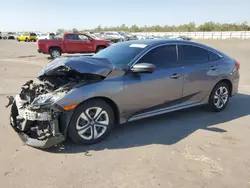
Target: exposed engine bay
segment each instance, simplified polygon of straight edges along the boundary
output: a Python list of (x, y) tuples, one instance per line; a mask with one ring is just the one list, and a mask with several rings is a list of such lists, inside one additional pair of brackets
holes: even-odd
[(59, 125), (61, 117), (66, 114), (63, 107), (56, 104), (56, 102), (66, 96), (68, 92), (75, 88), (101, 81), (112, 72), (113, 66), (106, 59), (107, 63), (102, 59), (82, 58), (75, 57), (73, 58), (59, 58), (46, 65), (38, 75), (38, 79), (37, 83), (32, 80), (27, 81), (21, 88), (20, 93), (14, 97), (12, 96), (8, 96), (9, 102), (6, 107), (11, 106), (10, 122), (13, 128), (19, 135), (26, 144), (39, 148), (43, 148), (50, 147), (64, 140), (65, 136), (60, 129)]
[(14, 99), (14, 103), (11, 110), (11, 118), (12, 126), (19, 131), (24, 133), (31, 138), (35, 138), (39, 140), (45, 139), (51, 136), (52, 134), (55, 135), (55, 126), (50, 126), (56, 124), (56, 119), (59, 114), (56, 109), (53, 109), (51, 105), (45, 105), (43, 108), (39, 105), (33, 105), (34, 100), (41, 96), (45, 95), (53, 91), (53, 86), (46, 82), (37, 84), (30, 80), (24, 84), (21, 90), (20, 94), (16, 95)]
[(38, 77), (40, 81), (36, 83), (32, 80), (28, 81), (22, 86), (21, 91), (15, 98), (11, 97), (8, 97), (9, 101), (9, 105), (13, 103), (11, 111), (11, 123), (14, 129), (18, 132), (22, 132), (30, 138), (35, 139), (42, 141), (54, 136), (60, 136), (61, 134), (59, 128), (59, 117), (63, 110), (63, 109), (54, 105), (53, 97), (57, 97), (64, 96), (67, 92), (76, 87), (77, 87), (95, 82), (100, 81), (104, 78), (98, 75), (86, 74), (82, 74), (68, 67), (59, 67), (52, 71), (54, 72), (47, 75), (43, 75)]

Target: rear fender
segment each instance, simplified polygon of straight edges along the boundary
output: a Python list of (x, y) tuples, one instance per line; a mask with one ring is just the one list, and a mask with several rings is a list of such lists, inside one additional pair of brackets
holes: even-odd
[(62, 46), (57, 45), (59, 46), (55, 45), (52, 45), (54, 46), (50, 46), (47, 48), (49, 53), (51, 49), (54, 48), (59, 48), (63, 54), (63, 51), (61, 47)]

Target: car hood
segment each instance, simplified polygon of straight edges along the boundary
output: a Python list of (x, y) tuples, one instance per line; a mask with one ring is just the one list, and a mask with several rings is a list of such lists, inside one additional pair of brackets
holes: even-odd
[(39, 72), (38, 77), (39, 78), (43, 77), (47, 75), (60, 74), (58, 71), (53, 71), (61, 67), (62, 67), (61, 72), (65, 72), (68, 70), (73, 70), (81, 74), (89, 74), (98, 75), (103, 77), (107, 77), (110, 73), (111, 71), (115, 69), (115, 67), (108, 59), (104, 58), (90, 57), (85, 57), (81, 56), (79, 57), (70, 57), (58, 58), (49, 63)]

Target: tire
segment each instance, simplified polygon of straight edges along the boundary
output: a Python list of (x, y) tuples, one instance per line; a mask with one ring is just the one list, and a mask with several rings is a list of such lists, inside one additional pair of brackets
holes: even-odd
[[(77, 144), (94, 144), (99, 142), (108, 136), (114, 125), (114, 114), (113, 110), (104, 100), (98, 99), (94, 99), (85, 102), (76, 108), (74, 114), (73, 114), (69, 125), (68, 132), (68, 136)], [(102, 121), (102, 124), (98, 125), (97, 123)], [(94, 119), (90, 118), (88, 117), (95, 117)], [(93, 133), (96, 132), (96, 134)], [(90, 114), (93, 113), (92, 115)], [(91, 115), (86, 115), (89, 114)], [(98, 114), (100, 115), (95, 115)], [(87, 120), (90, 119), (92, 120)]]
[(21, 39), (17, 38), (17, 41), (20, 42), (20, 40)]
[(96, 52), (97, 53), (106, 48), (104, 47), (97, 47)]
[(220, 112), (221, 111), (227, 106), (230, 96), (230, 92), (229, 85), (227, 83), (223, 82), (219, 82), (214, 88), (211, 94), (210, 93), (209, 101), (209, 105), (212, 110), (216, 112)]
[(29, 42), (28, 37), (27, 39), (26, 37), (25, 42)]
[(33, 40), (35, 42), (38, 40), (35, 40), (37, 39)]
[(55, 59), (56, 58), (61, 56), (61, 50), (58, 48), (51, 48), (50, 50), (50, 54), (51, 58)]

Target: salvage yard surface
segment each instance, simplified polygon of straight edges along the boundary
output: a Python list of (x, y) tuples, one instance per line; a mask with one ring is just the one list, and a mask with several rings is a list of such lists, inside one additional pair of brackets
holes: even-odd
[(156, 187), (171, 188), (204, 188), (208, 187), (217, 188), (241, 188), (250, 187), (250, 52), (250, 40), (204, 40), (199, 42), (210, 45), (236, 58), (241, 64), (240, 72), (241, 76), (239, 93), (233, 97), (224, 111), (219, 113), (209, 112), (205, 106), (162, 115), (118, 126), (107, 139), (98, 144), (90, 146), (80, 146), (67, 141), (60, 145), (45, 151), (25, 146), (9, 125), (9, 109), (5, 108), (7, 95), (13, 95), (20, 91), (20, 87), (28, 80), (35, 78), (38, 72), (48, 62), (47, 55), (37, 54), (37, 44), (33, 42), (27, 43), (19, 43), (15, 41), (0, 40), (0, 109), (1, 113), (0, 132), (0, 188), (46, 188), (50, 187), (71, 188), (81, 188), (85, 187), (96, 188), (152, 188)]

